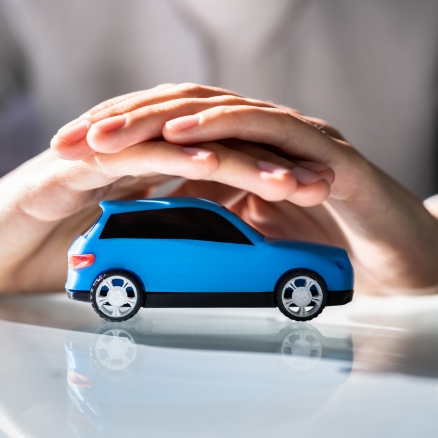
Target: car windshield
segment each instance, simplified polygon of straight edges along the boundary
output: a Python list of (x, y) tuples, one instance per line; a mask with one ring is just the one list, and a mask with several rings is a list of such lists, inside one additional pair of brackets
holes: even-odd
[(260, 237), (264, 238), (267, 237), (251, 225), (241, 219), (238, 215), (224, 207), (223, 208), (229, 212), (234, 216), (236, 217), (241, 221), (245, 223), (245, 225), (252, 229), (255, 233), (257, 233)]

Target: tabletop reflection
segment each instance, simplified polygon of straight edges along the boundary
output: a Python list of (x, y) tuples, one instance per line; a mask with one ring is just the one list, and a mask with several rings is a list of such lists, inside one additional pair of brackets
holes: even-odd
[(83, 303), (73, 303), (60, 296), (2, 298), (0, 305), (0, 335), (2, 348), (0, 398), (0, 436), (22, 436), (49, 438), (134, 437), (138, 436), (219, 437), (259, 438), (295, 435), (308, 438), (329, 437), (435, 437), (438, 425), (438, 297), (405, 300), (375, 299), (360, 300), (326, 314), (311, 324), (296, 324), (281, 318), (275, 309), (152, 309), (121, 325), (103, 324), (90, 308)]
[(278, 417), (280, 422), (283, 415), (300, 421), (314, 414), (326, 404), (347, 379), (352, 367), (352, 338), (345, 330), (339, 333), (332, 329), (329, 334), (323, 334), (310, 324), (273, 322), (257, 328), (257, 322), (247, 323), (229, 321), (225, 324), (196, 320), (184, 325), (162, 317), (136, 324), (107, 324), (98, 328), (93, 335), (90, 327), (71, 332), (65, 346), (67, 361), (67, 390), (70, 403), (68, 422), (78, 437), (96, 436), (101, 433), (129, 432), (131, 437), (142, 434), (178, 436), (193, 436), (216, 433), (221, 436), (231, 430), (236, 431), (250, 421), (261, 421), (265, 415)]

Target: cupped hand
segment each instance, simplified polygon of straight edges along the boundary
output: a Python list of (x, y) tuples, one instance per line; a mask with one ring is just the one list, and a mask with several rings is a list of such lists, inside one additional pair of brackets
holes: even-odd
[[(52, 150), (62, 158), (70, 160), (84, 159), (96, 153), (109, 154), (119, 153), (135, 145), (161, 137), (163, 126), (169, 119), (205, 108), (211, 108), (221, 104), (238, 105), (244, 103), (258, 107), (275, 108), (270, 104), (242, 97), (227, 90), (190, 84), (162, 85), (154, 89), (118, 97), (103, 103), (92, 109), (84, 115), (60, 129), (51, 142)], [(204, 150), (200, 150), (201, 144), (196, 146), (199, 155), (210, 153), (216, 157), (218, 165), (216, 170), (204, 178), (238, 187), (243, 190), (250, 190), (267, 200), (278, 200), (287, 199), (300, 205), (316, 205), (327, 198), (334, 175), (329, 166), (321, 165), (316, 162), (282, 157), (277, 151), (269, 151), (266, 146), (262, 148), (256, 145), (247, 143), (236, 148), (230, 147), (222, 142), (202, 142)], [(167, 173), (173, 173), (172, 155), (169, 151), (166, 158), (170, 168)], [(169, 144), (167, 148), (173, 148), (174, 153), (179, 149)]]

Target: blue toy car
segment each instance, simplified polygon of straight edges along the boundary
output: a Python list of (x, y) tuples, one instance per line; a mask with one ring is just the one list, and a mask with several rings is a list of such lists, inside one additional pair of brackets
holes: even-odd
[(94, 225), (74, 242), (69, 251), (69, 268), (66, 288), (69, 299), (90, 302), (97, 314), (108, 321), (120, 322), (132, 318), (141, 307), (277, 307), (289, 318), (299, 321), (311, 320), (322, 312), (325, 306), (346, 304), (353, 299), (353, 270), (346, 251), (340, 248), (317, 244), (266, 238), (235, 215), (220, 205), (210, 201), (194, 198), (163, 198), (132, 201), (104, 201), (100, 203), (103, 213)]

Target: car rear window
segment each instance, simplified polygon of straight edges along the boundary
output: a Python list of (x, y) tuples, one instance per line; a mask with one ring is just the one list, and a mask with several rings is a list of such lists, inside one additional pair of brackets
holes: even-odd
[(143, 239), (179, 239), (209, 241), (252, 245), (251, 241), (237, 228), (224, 217), (212, 211), (208, 210), (190, 207), (176, 208), (141, 211), (113, 214), (109, 218), (101, 234), (100, 239), (130, 238)]

